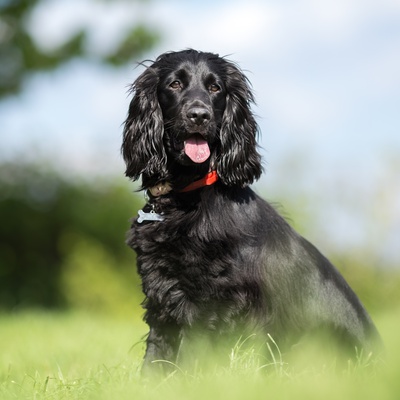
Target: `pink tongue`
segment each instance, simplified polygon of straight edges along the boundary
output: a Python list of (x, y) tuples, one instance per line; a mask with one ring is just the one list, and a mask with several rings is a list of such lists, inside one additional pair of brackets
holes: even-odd
[(205, 161), (209, 158), (210, 154), (209, 147), (207, 141), (199, 136), (194, 136), (184, 141), (184, 149), (185, 153), (193, 162), (197, 163), (201, 163)]

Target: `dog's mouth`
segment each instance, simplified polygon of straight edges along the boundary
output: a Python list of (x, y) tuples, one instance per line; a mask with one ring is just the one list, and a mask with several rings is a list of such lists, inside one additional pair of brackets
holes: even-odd
[(207, 141), (199, 134), (194, 134), (184, 141), (184, 152), (189, 159), (195, 163), (199, 164), (205, 162), (210, 156), (210, 149)]

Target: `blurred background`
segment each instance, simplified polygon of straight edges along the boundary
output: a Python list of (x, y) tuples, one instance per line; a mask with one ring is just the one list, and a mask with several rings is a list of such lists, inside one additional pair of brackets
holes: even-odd
[(396, 0), (286, 0), (214, 0), (190, 1), (168, 0), (0, 0), (0, 311), (11, 311), (29, 308), (62, 309), (80, 309), (126, 316), (141, 313), (139, 306), (142, 297), (136, 271), (134, 253), (124, 245), (124, 238), (131, 218), (143, 204), (143, 195), (135, 193), (137, 186), (124, 178), (124, 167), (120, 154), (122, 128), (129, 102), (128, 87), (143, 70), (136, 62), (155, 58), (162, 52), (190, 48), (217, 53), (239, 63), (252, 83), (257, 101), (255, 110), (262, 133), (260, 141), (266, 171), (254, 189), (268, 200), (280, 204), (280, 209), (300, 233), (311, 241), (337, 265), (369, 309), (381, 310), (400, 302), (400, 2)]

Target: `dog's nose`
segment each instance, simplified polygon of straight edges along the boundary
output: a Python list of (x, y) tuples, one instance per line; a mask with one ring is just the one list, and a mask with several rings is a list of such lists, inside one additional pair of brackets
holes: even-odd
[(190, 121), (199, 126), (205, 124), (209, 122), (211, 118), (211, 115), (208, 109), (203, 107), (191, 107), (187, 112), (187, 117)]

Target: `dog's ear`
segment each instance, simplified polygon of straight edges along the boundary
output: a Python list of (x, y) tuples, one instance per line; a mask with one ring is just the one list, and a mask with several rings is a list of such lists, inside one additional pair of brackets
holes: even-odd
[(137, 79), (132, 86), (132, 91), (134, 95), (129, 108), (128, 116), (125, 122), (123, 137), (122, 152), (126, 165), (126, 170), (125, 175), (136, 181), (142, 175), (147, 178), (155, 179), (155, 181), (162, 180), (166, 172), (166, 166), (167, 158), (163, 144), (164, 126), (162, 112), (158, 100), (157, 94), (158, 76), (157, 69), (153, 66), (146, 69)]
[(221, 147), (221, 153), (217, 165), (217, 171), (224, 184), (231, 186), (246, 186), (259, 178), (262, 172), (261, 157), (257, 150), (257, 142), (258, 126), (250, 107), (254, 100), (248, 80), (238, 67), (230, 62), (226, 62), (226, 105), (222, 121), (220, 133)]

